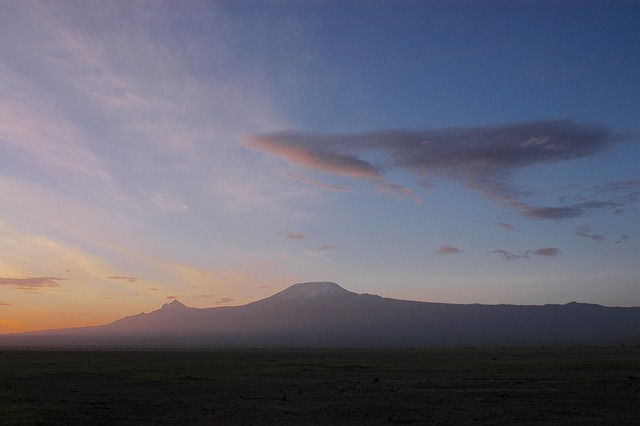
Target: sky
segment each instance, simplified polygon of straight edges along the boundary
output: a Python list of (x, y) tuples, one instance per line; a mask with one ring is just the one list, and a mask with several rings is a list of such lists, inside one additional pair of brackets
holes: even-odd
[(55, 1), (0, 0), (0, 332), (103, 324), (128, 315), (149, 312), (176, 298), (186, 305), (199, 308), (245, 304), (267, 297), (299, 281), (333, 281), (352, 291), (402, 299), (452, 303), (527, 304), (582, 302), (614, 306), (640, 306), (640, 43), (640, 3), (631, 1)]

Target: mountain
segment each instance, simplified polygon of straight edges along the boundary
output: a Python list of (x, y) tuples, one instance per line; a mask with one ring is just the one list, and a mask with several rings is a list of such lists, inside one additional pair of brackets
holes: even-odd
[(129, 316), (102, 326), (62, 329), (0, 335), (0, 345), (43, 346), (76, 346), (233, 347), (419, 347), (452, 346), (553, 345), (640, 343), (640, 307), (622, 308), (572, 302), (564, 305), (530, 306), (432, 303), (392, 299), (374, 295), (351, 292), (334, 283), (314, 282), (296, 284), (270, 297), (242, 306), (198, 309), (185, 306), (176, 299), (155, 311)]
[(332, 282), (309, 282), (295, 284), (276, 294), (271, 297), (273, 299), (288, 299), (309, 298), (313, 298), (327, 296), (339, 296), (356, 295), (356, 293), (351, 292)]

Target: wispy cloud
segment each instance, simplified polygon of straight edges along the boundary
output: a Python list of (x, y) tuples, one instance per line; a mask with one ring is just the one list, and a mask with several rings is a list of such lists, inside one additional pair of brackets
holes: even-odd
[(602, 243), (606, 241), (606, 237), (602, 234), (598, 233), (594, 233), (588, 225), (583, 225), (574, 230), (574, 234), (581, 237), (588, 238), (598, 243)]
[(625, 180), (613, 182), (603, 186), (596, 188), (596, 192), (615, 192), (627, 190), (631, 189), (640, 188), (640, 179), (632, 179), (630, 180)]
[[(60, 84), (67, 84), (69, 91), (83, 97), (91, 107), (101, 110), (104, 119), (117, 121), (117, 126), (137, 136), (137, 140), (169, 153), (185, 155), (192, 155), (194, 147), (192, 142), (197, 131), (179, 120), (177, 116), (184, 112), (179, 104), (184, 95), (179, 93), (180, 88), (171, 82), (177, 78), (187, 79), (186, 75), (181, 73), (179, 62), (175, 61), (176, 51), (170, 52), (168, 47), (154, 40), (139, 26), (118, 25), (128, 13), (134, 15), (142, 22), (151, 25), (154, 18), (163, 19), (161, 7), (151, 7), (144, 11), (134, 6), (128, 10), (113, 5), (103, 10), (111, 15), (118, 28), (107, 41), (97, 39), (93, 33), (87, 29), (87, 22), (67, 20), (66, 25), (56, 20), (57, 7), (43, 8), (50, 22), (47, 35), (52, 41), (42, 59), (47, 66), (57, 71)], [(145, 61), (139, 61), (131, 44), (132, 39), (136, 41), (137, 47), (145, 50)], [(185, 92), (190, 92), (190, 86), (184, 83), (181, 88)], [(162, 69), (152, 69), (156, 64), (162, 64)], [(77, 15), (88, 12), (80, 7)], [(90, 14), (86, 14), (87, 20), (94, 17)]]
[[(111, 178), (106, 170), (104, 162), (83, 142), (86, 138), (78, 128), (63, 118), (56, 115), (55, 106), (49, 104), (45, 101), (34, 96), (27, 97), (22, 93), (14, 95), (20, 99), (8, 99), (6, 94), (0, 102), (0, 137), (7, 150), (19, 160), (50, 176), (64, 174), (68, 174), (85, 179), (97, 179), (111, 184)], [(0, 75), (0, 86), (6, 77)]]
[(313, 249), (305, 250), (304, 253), (307, 257), (315, 259), (319, 259), (328, 262), (332, 261), (330, 256), (333, 251), (337, 249), (336, 245), (328, 244), (323, 244), (318, 247)]
[(175, 196), (163, 191), (155, 191), (151, 197), (151, 202), (159, 209), (166, 212), (180, 212), (188, 210), (188, 206), (182, 202)]
[[(301, 134), (293, 132), (281, 132), (267, 135), (248, 136), (244, 138), (247, 146), (253, 149), (270, 153), (284, 158), (296, 164), (313, 169), (321, 170), (329, 173), (359, 178), (377, 179), (381, 178), (381, 174), (377, 167), (369, 162), (359, 158), (355, 154), (344, 153), (339, 146), (350, 142), (339, 136), (332, 136), (339, 139), (331, 142), (332, 137), (327, 135)], [(324, 137), (328, 137), (327, 143), (324, 147), (321, 141)]]
[(444, 255), (457, 254), (461, 252), (461, 251), (458, 247), (450, 245), (441, 245), (435, 254), (440, 255)]
[(123, 276), (109, 276), (108, 279), (123, 281), (125, 281), (131, 283), (135, 283), (139, 281), (141, 279), (137, 277)]
[(618, 199), (614, 199), (602, 201), (595, 200), (589, 201), (577, 202), (573, 204), (559, 207), (537, 207), (522, 203), (514, 199), (507, 204), (519, 210), (526, 217), (537, 219), (564, 219), (583, 216), (593, 211), (602, 210), (611, 210), (616, 211), (626, 204), (626, 200)]
[(62, 281), (66, 280), (65, 278), (53, 277), (28, 277), (24, 278), (0, 278), (0, 286), (10, 286), (15, 288), (24, 289), (31, 289), (47, 287), (59, 287), (58, 281)]
[(201, 294), (199, 295), (193, 296), (198, 299), (203, 299), (208, 300), (213, 299), (217, 297), (215, 294)]
[[(256, 164), (243, 156), (233, 138), (240, 131), (275, 128), (271, 121), (281, 124), (278, 109), (260, 81), (261, 67), (238, 67), (236, 59), (221, 53), (227, 51), (230, 42), (245, 36), (222, 17), (224, 12), (214, 5), (195, 3), (179, 10), (162, 2), (153, 4), (106, 2), (98, 7), (84, 3), (48, 2), (17, 2), (0, 19), (0, 37), (12, 41), (0, 44), (0, 55), (3, 59), (0, 69), (0, 138), (7, 149), (0, 158), (0, 170), (4, 171), (4, 161), (24, 175), (63, 176), (66, 191), (75, 186), (102, 199), (108, 194), (120, 201), (145, 194), (144, 199), (162, 210), (175, 212), (184, 210), (183, 194), (200, 192), (198, 201), (210, 199), (212, 185), (234, 202), (244, 194), (224, 191), (225, 184), (259, 186), (241, 172), (244, 166)], [(171, 29), (186, 22), (201, 30), (177, 36)], [(195, 63), (208, 65), (209, 73), (193, 72)], [(155, 192), (165, 182), (172, 188)], [(267, 194), (261, 202), (269, 202), (273, 194)], [(20, 16), (20, 24), (14, 23), (13, 15)], [(107, 21), (109, 29), (98, 30)], [(197, 174), (198, 180), (188, 178)]]
[(296, 165), (329, 173), (367, 180), (379, 187), (395, 187), (396, 191), (407, 192), (403, 186), (386, 182), (383, 177), (389, 170), (400, 169), (412, 173), (423, 187), (430, 187), (438, 180), (455, 180), (528, 217), (542, 219), (560, 219), (580, 216), (594, 210), (611, 209), (620, 206), (621, 200), (589, 200), (561, 206), (536, 206), (523, 201), (526, 194), (512, 182), (512, 175), (519, 169), (532, 166), (555, 163), (594, 156), (616, 142), (616, 138), (611, 131), (603, 127), (564, 120), (526, 122), (517, 124), (415, 131), (401, 129), (349, 134), (323, 134), (288, 131), (248, 136), (244, 138), (244, 146), (280, 157)]
[(304, 240), (309, 239), (307, 235), (302, 233), (290, 231), (286, 230), (288, 231), (284, 231), (285, 239), (290, 240)]
[(494, 254), (495, 254), (503, 257), (508, 260), (516, 260), (521, 258), (525, 256), (514, 254), (512, 253), (502, 249), (496, 249), (489, 253)]
[(387, 182), (381, 179), (376, 182), (376, 189), (378, 193), (391, 194), (402, 197), (408, 197), (413, 201), (418, 204), (422, 202), (421, 198), (417, 197), (413, 195), (413, 191), (409, 188), (405, 186), (398, 184)]
[(615, 244), (620, 244), (627, 240), (631, 239), (631, 236), (630, 236), (626, 234), (622, 234), (619, 239), (615, 241)]
[[(96, 283), (110, 276), (118, 275), (113, 268), (106, 260), (91, 252), (84, 247), (69, 244), (64, 241), (50, 238), (40, 235), (25, 233), (16, 227), (0, 225), (0, 251), (3, 255), (0, 259), (0, 270), (5, 270), (5, 276), (16, 277), (10, 279), (21, 280), (28, 276), (33, 281), (21, 281), (25, 283), (37, 283), (39, 279), (43, 284), (47, 284), (47, 277), (56, 283), (65, 279), (82, 279), (85, 284), (84, 288), (89, 288), (92, 282)], [(83, 226), (82, 221), (75, 215), (76, 211), (69, 211), (66, 217), (62, 214), (53, 216), (48, 220), (59, 219), (60, 221), (69, 220), (69, 228), (63, 227), (64, 235), (72, 235), (83, 241), (88, 241), (83, 233), (73, 234), (78, 229), (73, 229), (71, 225)], [(65, 271), (65, 274), (54, 276), (48, 275), (47, 271)], [(94, 215), (92, 219), (103, 219), (102, 215)], [(56, 206), (52, 203), (52, 207), (48, 214), (52, 214)], [(104, 226), (101, 230), (107, 230), (108, 226)], [(5, 286), (12, 281), (4, 281)], [(38, 193), (27, 193), (31, 196)], [(25, 214), (29, 214), (28, 210), (24, 210)]]
[(500, 256), (508, 260), (526, 259), (531, 258), (532, 255), (546, 257), (555, 257), (561, 254), (561, 250), (557, 248), (553, 247), (546, 247), (532, 250), (527, 250), (522, 254), (517, 254), (501, 249), (494, 250), (489, 254), (495, 254)]
[(515, 229), (512, 225), (505, 223), (501, 223), (501, 222), (499, 223), (494, 223), (494, 225), (499, 227), (505, 230), (510, 231), (514, 231)]
[(290, 173), (284, 173), (284, 176), (288, 177), (295, 180), (311, 185), (327, 190), (331, 191), (340, 192), (345, 192), (349, 190), (347, 187), (328, 184), (309, 178), (303, 176), (298, 174)]

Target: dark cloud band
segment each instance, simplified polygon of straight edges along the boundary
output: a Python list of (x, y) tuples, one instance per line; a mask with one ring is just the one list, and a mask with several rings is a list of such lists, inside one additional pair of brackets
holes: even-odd
[(349, 134), (323, 134), (289, 131), (249, 136), (243, 140), (247, 147), (281, 157), (296, 165), (329, 173), (368, 180), (379, 186), (384, 183), (386, 188), (407, 192), (403, 186), (384, 182), (385, 173), (394, 169), (401, 169), (412, 173), (420, 184), (426, 187), (432, 186), (434, 181), (445, 179), (457, 181), (469, 188), (480, 192), (494, 200), (518, 211), (523, 216), (541, 219), (560, 219), (579, 216), (593, 210), (619, 207), (613, 201), (589, 201), (563, 206), (534, 206), (520, 200), (526, 194), (512, 183), (512, 175), (517, 169), (538, 165), (555, 163), (594, 156), (616, 142), (616, 136), (604, 127), (564, 120), (526, 122), (517, 124), (416, 131), (401, 129)]

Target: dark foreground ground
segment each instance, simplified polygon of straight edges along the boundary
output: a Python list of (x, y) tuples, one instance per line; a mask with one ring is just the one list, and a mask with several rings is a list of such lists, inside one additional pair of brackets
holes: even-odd
[(640, 424), (640, 349), (634, 348), (390, 350), (316, 350), (109, 351), (41, 350), (26, 351), (4, 350), (0, 356), (0, 424), (137, 424), (279, 425), (347, 424)]

